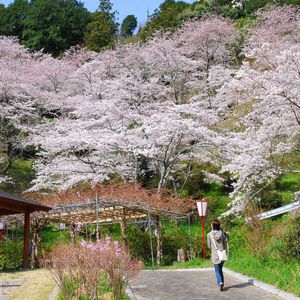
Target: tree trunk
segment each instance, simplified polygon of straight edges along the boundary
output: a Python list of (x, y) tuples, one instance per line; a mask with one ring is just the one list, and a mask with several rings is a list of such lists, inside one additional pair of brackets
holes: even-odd
[(32, 269), (38, 266), (38, 245), (41, 240), (41, 238), (39, 236), (39, 232), (37, 227), (34, 227), (33, 230), (32, 249), (31, 247), (31, 269)]
[(157, 265), (159, 266), (161, 264), (162, 252), (162, 234), (161, 227), (160, 218), (157, 214), (154, 218), (154, 220), (156, 227), (156, 232), (157, 250)]
[(127, 227), (126, 220), (126, 210), (127, 209), (123, 208), (123, 212), (122, 219), (120, 223), (121, 229), (122, 243), (125, 248), (126, 246), (126, 231)]

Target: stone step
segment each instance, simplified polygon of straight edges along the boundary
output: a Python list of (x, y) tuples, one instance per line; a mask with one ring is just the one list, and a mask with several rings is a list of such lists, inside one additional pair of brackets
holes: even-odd
[(22, 285), (23, 282), (20, 280), (0, 280), (0, 300), (7, 300), (9, 299), (9, 295), (17, 288)]

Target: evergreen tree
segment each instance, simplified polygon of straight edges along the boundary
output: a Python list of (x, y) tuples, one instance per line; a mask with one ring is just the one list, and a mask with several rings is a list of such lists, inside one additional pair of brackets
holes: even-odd
[(9, 35), (16, 36), (21, 39), (24, 29), (25, 25), (25, 21), (27, 17), (29, 8), (29, 4), (27, 0), (16, 0), (12, 3), (6, 8), (2, 5), (2, 9), (0, 6), (0, 34), (5, 35)]
[(123, 22), (121, 26), (121, 31), (120, 33), (121, 37), (126, 38), (133, 35), (133, 33), (137, 26), (137, 18), (133, 15), (128, 15), (123, 21)]
[(159, 10), (156, 10), (140, 33), (140, 38), (144, 40), (152, 35), (156, 31), (162, 29), (168, 29), (176, 27), (182, 22), (178, 16), (191, 5), (187, 3), (182, 1), (166, 0), (160, 5)]
[(113, 16), (116, 14), (113, 12), (112, 11), (112, 2), (111, 4), (110, 0), (100, 0), (99, 9), (99, 11), (104, 13), (111, 14)]
[(4, 20), (6, 11), (5, 6), (2, 4), (0, 4), (0, 35), (5, 35), (5, 31), (6, 31), (5, 27), (6, 23)]
[(71, 46), (77, 45), (83, 42), (84, 32), (90, 17), (88, 12), (81, 2), (74, 0), (35, 0), (30, 3), (28, 15), (25, 21), (25, 29), (22, 36), (25, 46), (32, 50), (37, 50), (44, 49), (45, 52), (50, 53), (56, 56)]
[(87, 32), (85, 38), (86, 45), (88, 49), (98, 52), (105, 48), (113, 46), (115, 42), (118, 25), (116, 21), (116, 12), (112, 12), (112, 3), (108, 0), (101, 0), (100, 2), (98, 11), (92, 14), (91, 22), (87, 26)]

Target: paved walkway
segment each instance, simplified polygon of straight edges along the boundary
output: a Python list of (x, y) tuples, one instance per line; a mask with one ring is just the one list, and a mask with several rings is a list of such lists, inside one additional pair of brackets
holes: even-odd
[(213, 271), (142, 271), (138, 278), (131, 284), (132, 291), (138, 300), (210, 300), (219, 299), (242, 300), (257, 300), (261, 299), (266, 300), (282, 299), (261, 289), (238, 280), (230, 275), (224, 274), (226, 291), (221, 292), (217, 289), (215, 275)]

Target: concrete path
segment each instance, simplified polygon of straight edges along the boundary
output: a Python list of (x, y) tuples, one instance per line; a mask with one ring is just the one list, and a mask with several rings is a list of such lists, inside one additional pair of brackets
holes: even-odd
[(138, 278), (130, 285), (137, 300), (210, 300), (219, 299), (242, 300), (257, 300), (261, 299), (266, 300), (282, 299), (261, 289), (244, 282), (238, 280), (230, 275), (224, 274), (225, 280), (225, 291), (221, 292), (217, 289), (214, 271), (142, 271)]

